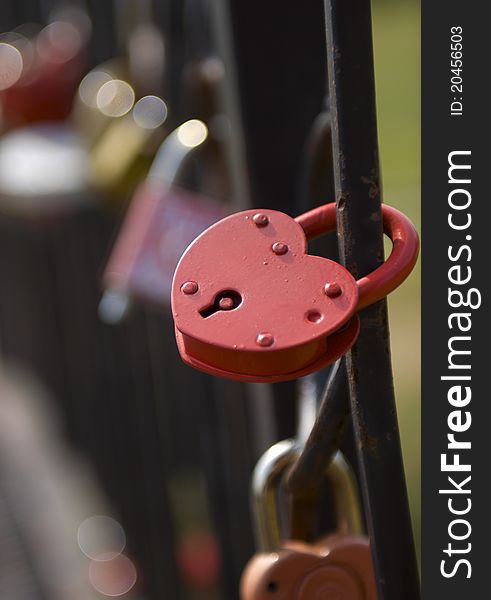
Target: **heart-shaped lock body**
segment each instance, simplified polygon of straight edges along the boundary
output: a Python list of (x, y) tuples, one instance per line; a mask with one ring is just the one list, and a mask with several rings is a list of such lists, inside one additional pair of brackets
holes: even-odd
[(401, 284), (410, 273), (417, 259), (419, 245), (417, 233), (409, 219), (392, 207), (382, 204), (383, 227), (394, 244), (389, 258), (375, 270), (356, 281), (343, 266), (327, 259), (306, 254), (306, 240), (331, 231), (336, 228), (336, 204), (330, 203), (316, 208), (293, 219), (285, 214), (270, 210), (249, 210), (230, 216), (209, 228), (194, 241), (182, 257), (173, 279), (172, 302), (178, 347), (183, 360), (192, 366), (211, 374), (236, 380), (273, 382), (297, 378), (315, 371), (332, 362), (349, 350), (358, 335), (359, 323), (355, 313), (383, 298)]
[(354, 535), (343, 536), (333, 535), (326, 538), (314, 546), (300, 542), (287, 542), (278, 552), (258, 554), (249, 562), (243, 574), (241, 584), (241, 599), (246, 600), (320, 600), (330, 598), (341, 600), (376, 600), (377, 596), (369, 543), (365, 537)]
[(172, 306), (179, 352), (186, 363), (214, 375), (248, 381), (272, 381), (296, 378), (323, 367), (344, 354), (356, 340), (360, 326), (355, 313), (358, 302), (358, 289), (355, 279), (343, 266), (328, 259), (307, 254), (305, 234), (301, 226), (290, 216), (274, 210), (247, 210), (227, 217), (209, 228), (191, 244), (181, 259), (174, 277), (172, 293)]

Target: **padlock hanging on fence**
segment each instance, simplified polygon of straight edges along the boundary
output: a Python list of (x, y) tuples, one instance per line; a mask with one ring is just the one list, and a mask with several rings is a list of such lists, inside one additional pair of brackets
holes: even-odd
[[(164, 36), (150, 23), (137, 24), (128, 34), (126, 57), (113, 59), (95, 67), (82, 80), (72, 114), (73, 122), (83, 134), (89, 149), (90, 175), (91, 185), (102, 194), (105, 201), (115, 206), (125, 204), (139, 182), (145, 175), (155, 155), (167, 132), (166, 125), (169, 110), (161, 79), (164, 67)], [(153, 65), (158, 76), (148, 77)], [(146, 40), (142, 39), (143, 34), (147, 35)], [(147, 58), (142, 62), (142, 55)], [(139, 48), (146, 44), (147, 48)]]
[(337, 452), (326, 473), (332, 488), (335, 505), (336, 528), (334, 532), (312, 544), (298, 540), (284, 539), (281, 532), (278, 491), (282, 479), (301, 451), (301, 446), (293, 440), (286, 440), (273, 446), (260, 458), (253, 475), (252, 488), (257, 539), (260, 552), (251, 559), (245, 569), (241, 583), (241, 600), (266, 600), (276, 593), (286, 600), (308, 600), (330, 594), (341, 600), (376, 600), (376, 591), (369, 542), (362, 534), (361, 510), (354, 477), (348, 464), (341, 453)]
[[(296, 438), (277, 443), (264, 453), (254, 469), (251, 488), (252, 512), (258, 551), (248, 562), (241, 578), (241, 600), (266, 600), (277, 595), (287, 600), (309, 600), (326, 595), (345, 600), (375, 600), (376, 594), (373, 564), (369, 542), (363, 531), (361, 506), (356, 480), (349, 464), (339, 450), (326, 463), (320, 477), (298, 493), (288, 484), (291, 470), (303, 453), (306, 439), (317, 419), (315, 413), (315, 387), (310, 377), (302, 380), (303, 385), (298, 396), (298, 418)], [(324, 478), (329, 484), (331, 504), (334, 508), (334, 530), (319, 536), (317, 523), (313, 519), (326, 500), (321, 483)], [(337, 443), (332, 435), (331, 442)]]
[[(137, 184), (145, 175), (154, 156), (166, 133), (166, 123), (169, 110), (162, 91), (155, 81), (152, 93), (141, 94), (141, 89), (148, 90), (151, 82), (139, 85), (135, 74), (131, 67), (131, 52), (126, 60), (119, 58), (108, 61), (92, 69), (81, 82), (72, 113), (72, 122), (83, 137), (89, 153), (90, 185), (101, 194), (105, 202), (117, 207), (126, 203)], [(149, 39), (158, 47), (158, 38), (154, 36)], [(163, 40), (159, 41), (163, 48)]]
[[(179, 259), (189, 243), (206, 228), (228, 213), (222, 200), (230, 196), (230, 181), (226, 147), (231, 143), (228, 119), (221, 113), (220, 92), (224, 74), (222, 61), (211, 54), (189, 63), (183, 73), (182, 84), (184, 93), (193, 107), (191, 112), (199, 116), (180, 125), (164, 139), (156, 153), (146, 178), (137, 188), (105, 271), (102, 283), (106, 289), (101, 304), (101, 316), (106, 320), (117, 322), (127, 313), (131, 298), (165, 311), (169, 307), (172, 278)], [(190, 171), (197, 174), (200, 188), (198, 192), (188, 190), (181, 184), (181, 176)], [(191, 160), (196, 153), (196, 161)]]
[(103, 279), (105, 290), (99, 309), (100, 317), (107, 322), (116, 323), (126, 315), (133, 297), (163, 308), (169, 305), (172, 277), (179, 258), (189, 242), (207, 227), (225, 214), (225, 209), (220, 203), (175, 186), (176, 179), (185, 167), (193, 154), (207, 140), (208, 130), (202, 121), (194, 119), (183, 123), (164, 140), (156, 156), (146, 179), (138, 188), (105, 271)]
[(355, 342), (359, 332), (357, 312), (387, 295), (405, 280), (416, 262), (419, 246), (417, 233), (408, 218), (387, 204), (383, 206), (384, 230), (393, 243), (392, 253), (383, 265), (357, 282), (345, 267), (328, 259), (307, 254), (306, 247), (307, 240), (336, 229), (336, 208), (333, 202), (317, 208), (294, 219), (283, 213), (267, 209), (243, 211), (230, 216), (210, 227), (191, 244), (181, 259), (175, 273), (172, 292), (172, 305), (178, 347), (182, 358), (186, 363), (207, 373), (236, 380), (271, 382), (297, 378), (319, 370), (345, 354)]
[[(110, 199), (118, 204), (127, 200), (128, 194), (145, 173), (165, 133), (162, 126), (167, 116), (167, 104), (157, 95), (141, 95), (153, 88), (153, 93), (160, 93), (160, 74), (149, 79), (149, 64), (142, 64), (142, 43), (153, 50), (146, 63), (160, 64), (163, 52), (163, 41), (157, 29), (149, 23), (137, 23), (128, 35), (128, 59), (113, 59), (93, 69), (82, 80), (85, 53), (90, 24), (89, 18), (82, 10), (67, 10), (30, 40), (15, 32), (0, 37), (0, 64), (18, 59), (20, 75), (17, 81), (4, 80), (0, 86), (0, 100), (4, 114), (3, 125), (12, 129), (3, 136), (0, 146), (0, 211), (40, 220), (72, 212), (93, 202), (94, 189), (101, 193), (96, 198)], [(142, 40), (142, 26), (147, 37)]]

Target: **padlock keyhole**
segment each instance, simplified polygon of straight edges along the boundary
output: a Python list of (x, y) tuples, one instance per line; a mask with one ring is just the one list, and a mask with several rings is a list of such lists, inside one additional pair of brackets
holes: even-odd
[(242, 296), (236, 290), (224, 290), (216, 295), (212, 304), (200, 310), (200, 314), (203, 318), (207, 318), (218, 312), (234, 310), (235, 308), (239, 307), (242, 302)]

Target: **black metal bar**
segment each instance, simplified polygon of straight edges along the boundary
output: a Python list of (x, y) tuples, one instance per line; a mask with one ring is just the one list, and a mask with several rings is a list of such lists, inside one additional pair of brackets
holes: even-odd
[(348, 395), (348, 388), (344, 361), (340, 360), (333, 367), (323, 393), (316, 421), (301, 453), (298, 459), (291, 469), (288, 475), (288, 489), (296, 497), (308, 496), (317, 488), (325, 473), (328, 465), (339, 445), (341, 436), (346, 422), (349, 410)]
[[(338, 447), (349, 409), (348, 390), (345, 367), (338, 361), (333, 367), (315, 375), (317, 389), (324, 388), (319, 401), (317, 418), (298, 460), (292, 465), (287, 478), (287, 484), (292, 496), (300, 501), (307, 500), (309, 504), (324, 477), (327, 466)], [(304, 212), (334, 198), (334, 179), (331, 140), (331, 116), (327, 109), (318, 115), (311, 128), (306, 146), (301, 180), (300, 193), (301, 207)], [(338, 250), (334, 233), (309, 242), (309, 252), (325, 256), (338, 261)]]
[[(221, 0), (229, 15), (240, 102), (240, 111), (243, 124), (247, 164), (253, 205), (273, 208), (294, 214), (298, 212), (298, 179), (307, 135), (314, 120), (323, 108), (325, 96), (325, 62), (322, 58), (324, 42), (321, 29), (316, 26), (322, 18), (322, 2), (288, 3), (281, 0), (238, 2), (231, 0)], [(294, 46), (301, 48), (301, 52), (296, 51)]]
[[(390, 359), (389, 335), (386, 301), (381, 301), (361, 313), (362, 328), (357, 344), (346, 356), (346, 362), (352, 414), (356, 438), (361, 484), (368, 528), (374, 556), (374, 564), (380, 600), (416, 600), (419, 596), (419, 584), (398, 428)], [(338, 210), (338, 241), (342, 261), (356, 278), (365, 275), (383, 262), (383, 239), (381, 217), (381, 193), (380, 189), (370, 0), (325, 0), (330, 104), (332, 120), (336, 199)]]

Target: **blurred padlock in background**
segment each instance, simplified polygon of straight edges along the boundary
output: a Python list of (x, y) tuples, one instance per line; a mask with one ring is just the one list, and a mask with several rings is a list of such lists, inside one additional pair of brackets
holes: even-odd
[[(170, 279), (181, 252), (200, 231), (229, 212), (256, 206), (275, 208), (293, 215), (325, 201), (332, 188), (329, 152), (312, 150), (329, 136), (325, 104), (326, 83), (322, 0), (301, 5), (220, 0), (3, 0), (0, 7), (0, 436), (0, 597), (12, 600), (99, 598), (213, 600), (237, 598), (241, 571), (255, 550), (249, 505), (250, 478), (256, 461), (271, 444), (295, 434), (295, 384), (243, 384), (215, 379), (187, 368), (178, 357), (169, 307)], [(374, 31), (382, 160), (386, 199), (419, 221), (418, 5), (414, 0), (374, 2)], [(418, 309), (418, 280), (413, 278), (407, 290), (391, 299), (391, 317), (404, 332), (393, 342), (401, 424), (411, 496), (419, 497)], [(332, 254), (332, 239), (317, 249)], [(418, 520), (419, 508), (413, 500), (413, 517)]]

